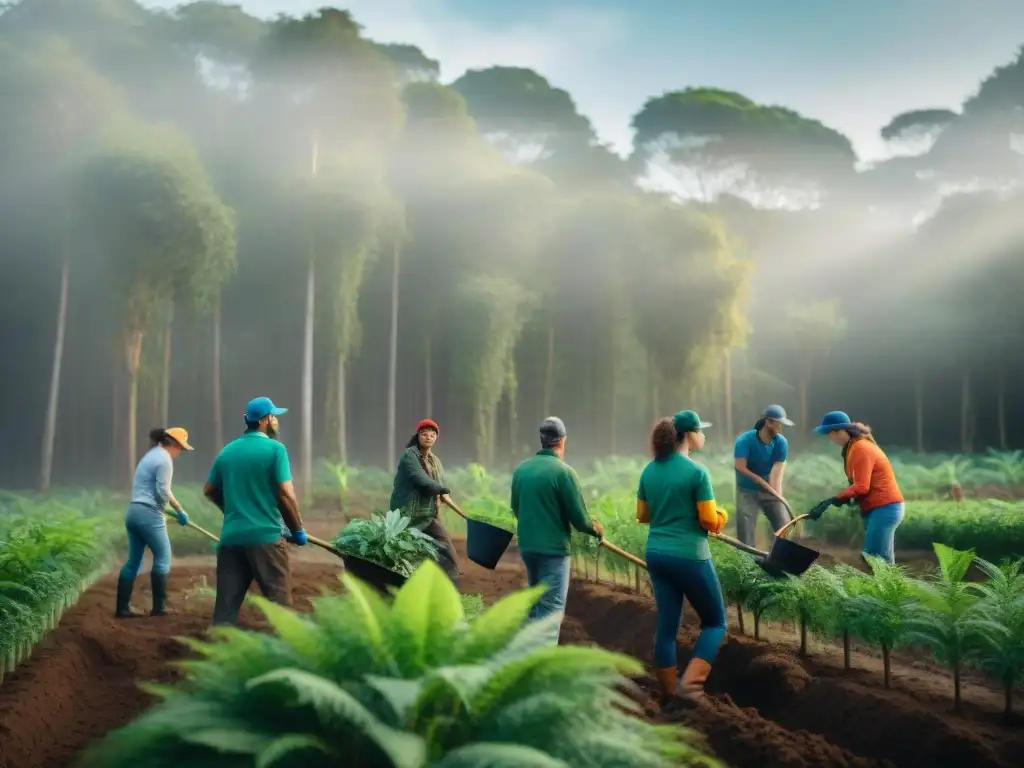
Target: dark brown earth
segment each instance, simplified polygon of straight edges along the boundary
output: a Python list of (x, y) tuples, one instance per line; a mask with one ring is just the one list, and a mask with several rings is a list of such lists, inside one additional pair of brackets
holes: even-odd
[[(948, 676), (929, 666), (896, 664), (893, 690), (884, 690), (870, 655), (859, 656), (853, 672), (845, 676), (827, 649), (817, 649), (812, 660), (798, 659), (785, 640), (771, 644), (732, 634), (726, 640), (708, 684), (709, 706), (683, 715), (683, 723), (705, 734), (709, 747), (732, 768), (841, 768), (845, 766), (891, 766), (911, 768), (934, 765), (1010, 768), (1024, 765), (1024, 729), (1003, 726), (998, 719), (999, 692), (978, 681), (965, 691), (969, 702), (963, 717), (951, 714)], [(38, 646), (32, 659), (6, 678), (0, 688), (0, 768), (58, 768), (71, 765), (87, 743), (135, 717), (152, 702), (136, 685), (142, 681), (173, 682), (179, 673), (170, 663), (188, 654), (175, 636), (200, 636), (208, 626), (212, 604), (208, 587), (215, 579), (209, 559), (177, 562), (170, 582), (170, 601), (178, 613), (167, 617), (117, 621), (112, 618), (116, 575), (112, 574), (87, 591), (54, 632)], [(601, 645), (649, 661), (655, 621), (652, 601), (609, 586), (575, 583), (571, 589), (562, 642)], [(488, 603), (525, 584), (525, 576), (514, 553), (493, 572), (469, 564), (460, 545), (464, 592), (482, 594)], [(340, 563), (322, 552), (310, 552), (294, 565), (296, 606), (303, 610), (322, 588), (337, 589)], [(680, 664), (685, 662), (694, 637), (694, 618), (687, 614), (680, 637)], [(135, 604), (149, 607), (148, 579), (140, 578)], [(259, 629), (257, 616), (244, 608), (242, 623)], [(637, 681), (648, 693), (654, 689), (652, 678)]]

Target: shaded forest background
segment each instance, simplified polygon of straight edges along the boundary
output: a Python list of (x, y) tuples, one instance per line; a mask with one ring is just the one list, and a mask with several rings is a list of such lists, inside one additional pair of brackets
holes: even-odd
[(303, 482), (320, 456), (355, 464), (389, 466), (420, 417), (439, 420), (444, 461), (508, 465), (533, 450), (537, 422), (552, 413), (567, 421), (574, 459), (643, 451), (652, 418), (691, 406), (715, 423), (714, 442), (726, 446), (770, 401), (784, 404), (799, 425), (791, 431), (798, 448), (821, 413), (837, 407), (874, 426), (883, 444), (932, 452), (1023, 447), (1020, 350), (1024, 270), (1024, 54), (988, 73), (956, 109), (913, 104), (880, 129), (893, 157), (866, 167), (840, 132), (805, 115), (732, 92), (687, 83), (636, 106), (633, 153), (623, 158), (604, 146), (569, 94), (528, 68), (492, 67), (439, 83), (439, 52), (368, 40), (347, 11), (328, 8), (301, 18), (256, 19), (229, 5), (199, 1), (162, 13), (128, 0), (24, 0), (0, 7), (0, 259), (4, 277), (1, 401), (5, 404), (0, 486), (19, 487), (127, 482), (149, 427), (168, 423), (188, 427), (198, 454), (177, 466), (178, 477), (201, 478), (221, 444), (239, 432), (246, 400), (264, 394), (292, 410), (281, 425)]

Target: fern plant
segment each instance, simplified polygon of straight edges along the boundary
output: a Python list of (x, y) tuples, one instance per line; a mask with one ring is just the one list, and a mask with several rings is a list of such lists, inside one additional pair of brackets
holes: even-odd
[(382, 768), (535, 767), (717, 765), (691, 744), (692, 734), (673, 725), (657, 725), (638, 718), (641, 707), (623, 692), (643, 667), (636, 660), (597, 648), (546, 644), (552, 618), (523, 625), (542, 588), (521, 591), (504, 598), (470, 622), (465, 620), (457, 591), (436, 564), (426, 561), (398, 592), (391, 606), (365, 585), (344, 574), (345, 594), (317, 598), (312, 615), (305, 617), (255, 596), (251, 598), (268, 617), (274, 634), (219, 627), (212, 642), (188, 641), (201, 657), (184, 663), (188, 677), (177, 686), (146, 686), (163, 700), (132, 723), (112, 733), (86, 753), (82, 766), (108, 768), (189, 766), (311, 768), (355, 765)]
[(417, 529), (410, 526), (410, 519), (397, 510), (391, 510), (384, 514), (375, 514), (369, 519), (353, 519), (331, 543), (344, 554), (358, 557), (373, 562), (382, 567), (408, 577), (426, 559), (437, 559), (437, 548), (432, 539)]
[(980, 559), (975, 562), (988, 578), (987, 583), (970, 585), (982, 599), (977, 609), (979, 616), (972, 623), (978, 642), (973, 654), (973, 661), (1000, 682), (1004, 691), (1004, 717), (1008, 720), (1013, 718), (1013, 688), (1024, 679), (1024, 557), (1015, 561), (1007, 561), (999, 565)]
[(974, 628), (978, 599), (976, 591), (964, 579), (975, 557), (973, 550), (958, 551), (936, 542), (934, 548), (939, 566), (937, 571), (924, 580), (915, 582), (922, 604), (910, 622), (908, 640), (928, 647), (939, 661), (947, 665), (952, 670), (954, 686), (954, 710), (959, 713), (961, 709), (961, 672), (964, 661), (971, 653), (976, 640)]
[(891, 688), (891, 651), (903, 643), (911, 627), (911, 622), (919, 604), (915, 591), (905, 569), (898, 565), (890, 565), (880, 558), (868, 554), (865, 558), (873, 573), (858, 585), (857, 593), (852, 597), (849, 609), (853, 612), (850, 621), (854, 629), (854, 635), (864, 643), (877, 646), (881, 649), (883, 658), (883, 679), (885, 688)]

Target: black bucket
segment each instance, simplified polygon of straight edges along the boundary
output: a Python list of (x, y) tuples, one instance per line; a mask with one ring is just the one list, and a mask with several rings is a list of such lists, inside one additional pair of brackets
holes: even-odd
[(477, 520), (467, 519), (467, 552), (469, 559), (478, 565), (488, 569), (495, 569), (498, 563), (512, 539), (513, 533), (501, 528)]
[(354, 577), (372, 586), (385, 596), (390, 597), (391, 593), (388, 587), (401, 588), (407, 580), (405, 576), (385, 568), (368, 560), (352, 555), (342, 555), (346, 571)]

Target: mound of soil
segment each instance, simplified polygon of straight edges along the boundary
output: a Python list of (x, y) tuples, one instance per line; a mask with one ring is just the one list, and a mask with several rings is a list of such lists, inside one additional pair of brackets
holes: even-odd
[[(821, 766), (882, 766), (965, 765), (999, 768), (1024, 765), (1024, 735), (1020, 731), (951, 715), (948, 702), (912, 697), (901, 691), (885, 690), (862, 675), (850, 680), (775, 646), (731, 635), (723, 645), (706, 688), (710, 696), (708, 706), (686, 712), (681, 722), (703, 733), (717, 755), (734, 768)], [(607, 587), (577, 583), (571, 587), (562, 642), (593, 643), (649, 660), (656, 617), (651, 601)], [(680, 668), (688, 661), (698, 619), (687, 612), (679, 646)], [(656, 684), (647, 678), (637, 681), (653, 694)]]

